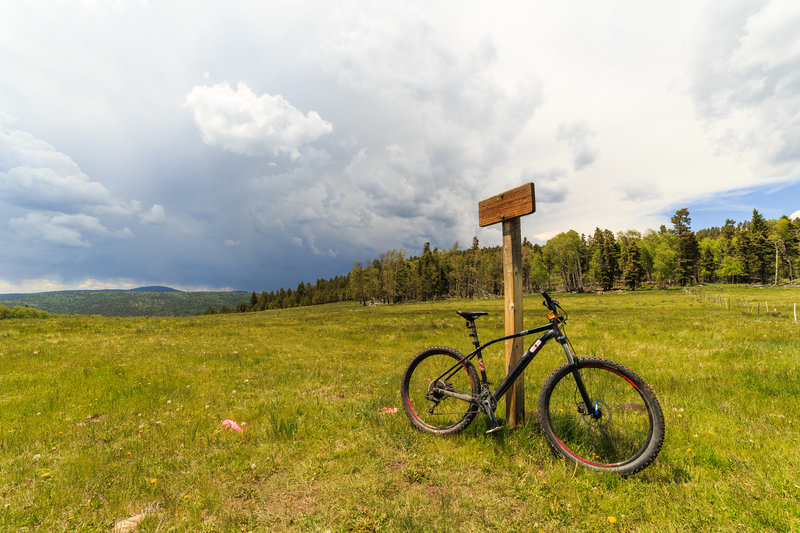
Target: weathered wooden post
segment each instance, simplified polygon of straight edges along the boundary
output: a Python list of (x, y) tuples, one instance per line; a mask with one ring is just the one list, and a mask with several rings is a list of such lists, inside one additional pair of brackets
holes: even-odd
[[(503, 259), (505, 314), (505, 334), (510, 335), (523, 329), (522, 252), (520, 217), (535, 212), (534, 183), (528, 183), (479, 202), (479, 226), (483, 227), (500, 222), (503, 222)], [(507, 425), (511, 428), (524, 421), (524, 375), (521, 375), (506, 394), (506, 415)], [(518, 362), (523, 353), (523, 344), (521, 338), (506, 341), (505, 350), (506, 372)]]

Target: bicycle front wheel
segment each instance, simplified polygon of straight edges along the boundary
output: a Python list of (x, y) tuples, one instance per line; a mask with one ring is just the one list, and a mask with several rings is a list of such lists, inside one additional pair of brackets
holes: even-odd
[(462, 430), (472, 421), (478, 412), (478, 406), (472, 402), (450, 396), (448, 392), (463, 395), (470, 398), (477, 396), (481, 387), (474, 366), (465, 360), (461, 353), (453, 348), (439, 346), (425, 349), (412, 359), (404, 373), (401, 386), (401, 398), (405, 412), (414, 426), (421, 430), (438, 434), (451, 434)]
[[(540, 393), (538, 408), (542, 428), (547, 439), (555, 451), (566, 459), (594, 470), (631, 474), (640, 471), (654, 461), (660, 450), (664, 437), (664, 417), (657, 399), (648, 385), (636, 374), (625, 366), (610, 360), (599, 358), (586, 358), (578, 360), (577, 367), (566, 364), (559, 367), (547, 378)], [(574, 373), (576, 368), (590, 399), (590, 405), (586, 405), (578, 389)]]

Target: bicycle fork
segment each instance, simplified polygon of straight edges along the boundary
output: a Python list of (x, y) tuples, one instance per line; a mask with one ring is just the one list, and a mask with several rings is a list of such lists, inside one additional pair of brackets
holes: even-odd
[(603, 414), (601, 410), (598, 402), (594, 402), (593, 406), (577, 366), (576, 359), (570, 350), (568, 341), (565, 335), (560, 335), (556, 340), (562, 345), (569, 363), (572, 368), (572, 374), (577, 388), (585, 407), (585, 412), (578, 405), (578, 412), (581, 414), (587, 414), (596, 420), (602, 418)]

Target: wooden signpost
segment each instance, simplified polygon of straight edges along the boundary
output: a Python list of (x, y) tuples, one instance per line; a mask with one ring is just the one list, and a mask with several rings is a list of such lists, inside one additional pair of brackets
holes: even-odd
[[(503, 259), (505, 314), (505, 334), (510, 335), (523, 329), (522, 250), (520, 217), (535, 212), (534, 183), (528, 183), (521, 186), (483, 200), (479, 202), (479, 226), (483, 227), (500, 222), (503, 222)], [(506, 423), (510, 428), (524, 421), (524, 378), (522, 374), (506, 393)], [(523, 353), (523, 344), (521, 338), (506, 341), (505, 348), (506, 372), (519, 361)]]

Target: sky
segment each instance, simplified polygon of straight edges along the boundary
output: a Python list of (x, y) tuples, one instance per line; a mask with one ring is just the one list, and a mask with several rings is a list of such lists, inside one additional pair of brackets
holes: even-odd
[(0, 293), (166, 285), (185, 290), (219, 289), (270, 290), (348, 273), (354, 261), (368, 261), (393, 248), (418, 256), (425, 242), (442, 249), (470, 246), (474, 235), (487, 247), (501, 243), (501, 227), (478, 228), (478, 201), (528, 182), (535, 183), (536, 211), (522, 219), (522, 235), (537, 243), (570, 229), (590, 235), (596, 227), (617, 231), (659, 228), (678, 208), (689, 207), (694, 230), (750, 219), (755, 208), (769, 219), (800, 212), (800, 4), (796, 0), (639, 2), (543, 1), (248, 1), (46, 0), (0, 4)]

